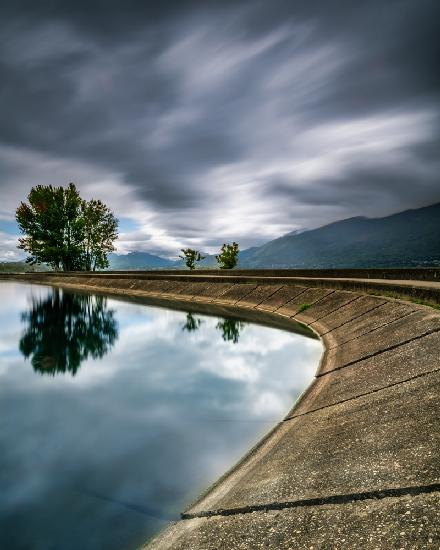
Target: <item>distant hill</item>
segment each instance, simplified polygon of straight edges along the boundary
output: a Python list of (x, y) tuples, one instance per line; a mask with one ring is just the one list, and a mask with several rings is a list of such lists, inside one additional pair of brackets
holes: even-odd
[(114, 270), (136, 270), (152, 268), (166, 268), (173, 267), (176, 262), (159, 256), (144, 252), (134, 251), (124, 255), (121, 255), (113, 253), (108, 256), (110, 266), (109, 269)]
[[(313, 230), (294, 231), (258, 247), (254, 247), (241, 251), (239, 258), (239, 267), (260, 268), (302, 268), (411, 267), (440, 265), (440, 203), (426, 207), (405, 211), (382, 218), (355, 217), (335, 222)], [(109, 254), (110, 269), (119, 270), (133, 270), (163, 268), (185, 268), (181, 260), (174, 261), (145, 252), (131, 252), (126, 255)], [(216, 268), (217, 263), (214, 255), (207, 255), (206, 259), (198, 264), (198, 268)]]
[(332, 223), (314, 230), (305, 231), (298, 234), (288, 234), (258, 247), (243, 251), (240, 257), (240, 267), (319, 268), (348, 267), (407, 267), (440, 265), (440, 203), (426, 207), (405, 211), (382, 218), (355, 217)]

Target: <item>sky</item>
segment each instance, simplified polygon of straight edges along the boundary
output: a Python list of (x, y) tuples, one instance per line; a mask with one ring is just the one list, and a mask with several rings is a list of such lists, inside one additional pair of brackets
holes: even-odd
[(22, 258), (16, 247), (18, 231), (13, 215), (34, 184), (67, 185), (72, 180), (85, 198), (98, 198), (109, 204), (120, 221), (119, 251), (142, 250), (174, 258), (187, 245), (213, 254), (223, 242), (237, 241), (242, 249), (269, 241), (290, 231), (314, 228), (336, 220), (354, 216), (376, 217), (440, 202), (440, 70), (440, 3), (436, 0), (340, 0), (241, 0), (160, 2), (138, 1), (2, 1), (0, 11), (0, 261)]

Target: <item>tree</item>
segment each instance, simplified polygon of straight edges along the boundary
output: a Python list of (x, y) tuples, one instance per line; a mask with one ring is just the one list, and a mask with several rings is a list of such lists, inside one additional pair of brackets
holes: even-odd
[(194, 250), (190, 248), (185, 248), (187, 249), (181, 249), (183, 255), (179, 255), (179, 257), (185, 261), (185, 265), (191, 270), (195, 270), (195, 263), (204, 259), (205, 257), (201, 255), (199, 251)]
[(239, 248), (237, 243), (233, 242), (232, 244), (223, 244), (219, 255), (216, 255), (216, 259), (219, 265), (220, 269), (233, 269), (237, 264), (238, 260)]
[(93, 270), (108, 266), (107, 254), (114, 250), (113, 242), (117, 237), (117, 221), (110, 209), (98, 200), (85, 201), (80, 196), (74, 184), (70, 183), (67, 188), (39, 185), (32, 188), (28, 196), (29, 204), (21, 202), (16, 211), (16, 220), (24, 236), (20, 238), (18, 247), (30, 254), (26, 261), (32, 265), (46, 263), (54, 269), (67, 271), (78, 270)]
[(117, 238), (117, 232), (118, 222), (109, 208), (99, 200), (92, 199), (90, 202), (83, 201), (82, 212), (84, 227), (83, 261), (85, 270), (94, 272), (96, 268), (104, 269), (109, 265), (107, 254), (115, 250), (113, 243)]

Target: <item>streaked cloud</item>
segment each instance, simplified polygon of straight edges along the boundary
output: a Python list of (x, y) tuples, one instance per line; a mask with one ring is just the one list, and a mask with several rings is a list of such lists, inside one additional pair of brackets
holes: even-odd
[[(117, 243), (120, 251), (143, 250), (174, 256), (182, 246), (196, 246), (213, 253), (223, 241), (235, 239), (244, 247), (256, 245), (294, 229), (315, 227), (340, 218), (358, 215), (378, 216), (439, 201), (439, 75), (438, 68), (440, 7), (433, 0), (355, 3), (342, 0), (319, 4), (302, 1), (242, 2), (186, 2), (154, 7), (133, 1), (123, 6), (109, 1), (104, 14), (94, 2), (63, 6), (5, 3), (0, 11), (0, 99), (3, 105), (0, 128), (1, 219), (12, 219), (16, 206), (36, 183), (77, 184), (84, 195), (103, 198), (123, 220), (130, 220)], [(1, 236), (0, 257), (13, 253), (15, 234)]]

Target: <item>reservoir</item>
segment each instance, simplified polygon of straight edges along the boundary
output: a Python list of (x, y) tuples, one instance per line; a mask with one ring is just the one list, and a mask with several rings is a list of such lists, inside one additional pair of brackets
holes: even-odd
[(250, 323), (237, 318), (202, 315), (150, 306), (108, 297), (19, 283), (0, 282), (0, 548), (11, 550), (134, 550), (170, 521), (178, 519), (180, 512), (252, 447), (289, 411), (298, 395), (311, 383), (323, 349), (318, 339)]

